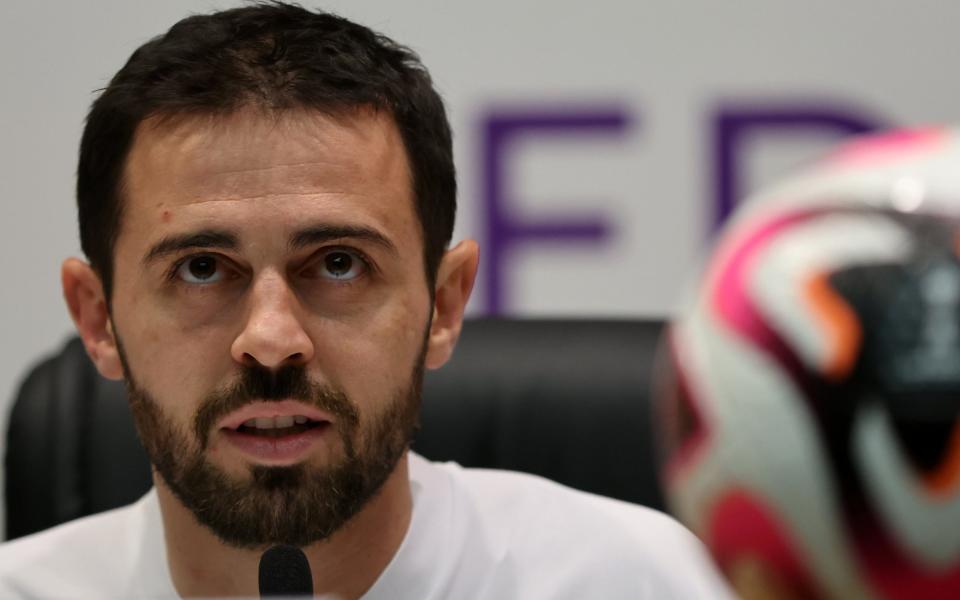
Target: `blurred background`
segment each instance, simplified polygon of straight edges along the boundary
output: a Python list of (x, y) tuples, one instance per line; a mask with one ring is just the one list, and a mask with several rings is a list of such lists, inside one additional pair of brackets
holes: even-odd
[[(886, 127), (956, 121), (960, 86), (950, 69), (960, 5), (932, 2), (857, 1), (788, 3), (756, 0), (722, 3), (654, 2), (485, 2), (346, 0), (304, 4), (326, 8), (379, 30), (418, 51), (447, 102), (454, 131), (461, 190), (456, 238), (477, 238), (484, 251), (480, 279), (470, 309), (474, 315), (666, 317), (673, 313), (713, 232), (741, 198), (818, 155), (847, 135)], [(5, 283), (0, 299), (0, 431), (5, 429), (9, 399), (28, 365), (59, 346), (73, 331), (60, 295), (59, 264), (65, 256), (79, 254), (73, 193), (78, 140), (89, 104), (136, 47), (187, 14), (232, 6), (232, 2), (93, 0), (69, 3), (45, 1), (0, 3), (0, 185)]]

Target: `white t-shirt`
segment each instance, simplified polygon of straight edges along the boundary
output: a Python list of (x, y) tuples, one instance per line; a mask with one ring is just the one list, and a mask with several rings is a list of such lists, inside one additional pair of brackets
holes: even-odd
[[(586, 598), (676, 600), (733, 598), (696, 538), (670, 517), (650, 509), (570, 489), (539, 477), (504, 471), (465, 469), (453, 463), (435, 464), (410, 452), (409, 456), (413, 511), (410, 527), (397, 553), (363, 600), (578, 599)], [(0, 598), (98, 598), (102, 599), (177, 598), (166, 563), (162, 522), (156, 492), (152, 490), (135, 504), (78, 520), (0, 546)]]

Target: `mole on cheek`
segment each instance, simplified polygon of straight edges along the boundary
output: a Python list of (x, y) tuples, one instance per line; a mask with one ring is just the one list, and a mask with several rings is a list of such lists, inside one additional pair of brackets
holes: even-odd
[(170, 223), (172, 219), (172, 216), (170, 211), (168, 210), (164, 210), (162, 214), (162, 221), (165, 223)]

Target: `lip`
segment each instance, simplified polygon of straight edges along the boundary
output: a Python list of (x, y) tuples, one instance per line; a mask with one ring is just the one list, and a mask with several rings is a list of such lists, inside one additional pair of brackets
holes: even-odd
[[(334, 422), (333, 417), (328, 413), (300, 402), (291, 400), (275, 402), (255, 402), (233, 412), (219, 422), (217, 428), (231, 430), (227, 432), (237, 433), (237, 429), (245, 422), (251, 419), (302, 415), (313, 421), (321, 422), (321, 424), (330, 424)], [(286, 436), (278, 439), (283, 439), (296, 436)]]
[(222, 431), (225, 438), (232, 446), (258, 463), (273, 466), (285, 466), (295, 464), (303, 459), (325, 435), (332, 431), (331, 423), (325, 422), (313, 428), (294, 434), (276, 438), (264, 437), (228, 429)]

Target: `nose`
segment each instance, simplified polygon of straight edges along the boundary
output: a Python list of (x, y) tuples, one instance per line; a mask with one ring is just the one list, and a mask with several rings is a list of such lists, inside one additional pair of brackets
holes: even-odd
[(254, 281), (248, 298), (249, 306), (245, 326), (232, 343), (231, 354), (235, 361), (246, 366), (260, 366), (273, 370), (290, 365), (304, 365), (313, 358), (314, 346), (302, 322), (303, 315), (299, 300), (281, 275), (264, 275)]

